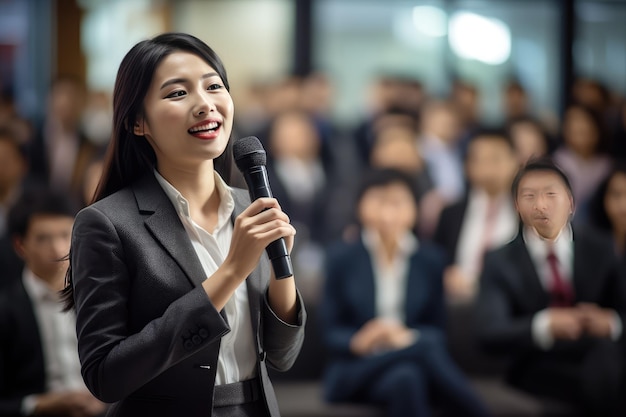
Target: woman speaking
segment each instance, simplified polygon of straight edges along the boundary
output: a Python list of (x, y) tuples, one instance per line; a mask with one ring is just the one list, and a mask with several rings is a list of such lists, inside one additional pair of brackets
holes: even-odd
[(114, 89), (114, 129), (94, 203), (77, 214), (73, 233), (65, 301), (76, 310), (79, 352), (85, 384), (98, 399), (112, 403), (108, 416), (279, 416), (279, 412), (266, 366), (285, 371), (293, 364), (302, 345), (306, 314), (293, 277), (276, 280), (264, 250), (268, 244), (282, 237), (291, 251), (295, 230), (275, 199), (261, 197), (250, 204), (247, 191), (228, 186), (232, 163), (230, 140), (234, 110), (224, 66), (211, 47), (189, 34), (169, 33), (138, 43), (127, 54), (120, 65)]

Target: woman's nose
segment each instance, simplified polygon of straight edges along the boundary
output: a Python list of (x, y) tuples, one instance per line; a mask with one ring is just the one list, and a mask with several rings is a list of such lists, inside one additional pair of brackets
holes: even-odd
[(194, 115), (198, 117), (206, 115), (210, 112), (215, 110), (216, 106), (212, 99), (208, 96), (200, 92), (198, 101), (195, 108)]

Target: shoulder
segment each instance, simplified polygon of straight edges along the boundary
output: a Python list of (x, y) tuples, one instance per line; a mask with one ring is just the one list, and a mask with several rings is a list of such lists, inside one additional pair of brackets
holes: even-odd
[(613, 243), (609, 235), (586, 226), (582, 227), (575, 227), (573, 230), (574, 245), (582, 247), (586, 249), (581, 252), (589, 256), (597, 256), (597, 254), (614, 254), (614, 250)]
[(485, 255), (485, 260), (484, 262), (485, 266), (496, 264), (502, 262), (507, 262), (512, 259), (519, 259), (520, 254), (526, 251), (525, 243), (520, 232), (514, 239), (500, 247), (487, 251)]
[(344, 264), (348, 261), (354, 259), (356, 255), (368, 254), (361, 240), (351, 242), (339, 241), (329, 245), (326, 249), (326, 261), (328, 266), (335, 266), (338, 264)]

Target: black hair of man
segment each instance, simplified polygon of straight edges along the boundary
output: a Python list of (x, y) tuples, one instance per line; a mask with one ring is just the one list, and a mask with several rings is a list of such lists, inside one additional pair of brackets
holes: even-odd
[(507, 146), (512, 153), (516, 152), (515, 147), (510, 135), (505, 129), (495, 128), (481, 128), (473, 132), (468, 141), (467, 148), (471, 147), (472, 143), (482, 140), (498, 141), (501, 142)]
[(34, 187), (24, 191), (10, 209), (7, 218), (9, 236), (23, 238), (27, 234), (33, 218), (45, 215), (74, 218), (76, 214), (76, 209), (69, 198), (65, 195), (43, 187)]
[(364, 174), (357, 192), (357, 197), (356, 201), (360, 203), (364, 195), (373, 188), (384, 187), (394, 184), (400, 184), (406, 187), (410, 192), (417, 207), (420, 199), (415, 181), (413, 177), (402, 171), (395, 169), (385, 168), (383, 169), (372, 169)]
[(532, 159), (525, 164), (518, 172), (513, 180), (511, 189), (513, 198), (517, 198), (518, 191), (521, 180), (528, 174), (534, 172), (546, 172), (556, 174), (562, 181), (571, 196), (573, 196), (572, 188), (569, 179), (562, 169), (557, 166), (550, 158), (540, 158), (536, 159)]

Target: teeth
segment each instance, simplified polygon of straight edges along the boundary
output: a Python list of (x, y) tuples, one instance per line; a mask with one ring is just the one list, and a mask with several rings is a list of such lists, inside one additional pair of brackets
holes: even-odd
[(209, 122), (209, 123), (189, 129), (189, 131), (193, 133), (196, 132), (215, 129), (219, 126), (219, 122)]

